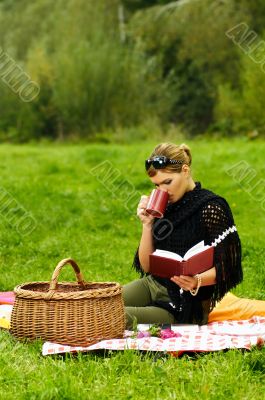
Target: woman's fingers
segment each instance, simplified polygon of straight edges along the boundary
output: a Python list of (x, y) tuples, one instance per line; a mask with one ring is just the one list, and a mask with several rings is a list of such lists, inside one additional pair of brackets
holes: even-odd
[(149, 197), (145, 195), (142, 195), (139, 203), (137, 207), (137, 215), (143, 223), (150, 223), (153, 221), (154, 217), (146, 213), (146, 208), (148, 203)]
[(137, 209), (137, 216), (144, 216), (148, 215), (146, 213), (146, 207), (141, 207), (140, 205)]
[(197, 283), (197, 279), (191, 276), (179, 275), (181, 276), (175, 276), (171, 277), (171, 281), (172, 281), (178, 285), (182, 289), (187, 291), (192, 290), (196, 287)]
[(148, 203), (148, 201), (149, 197), (144, 195), (142, 197), (141, 195), (140, 203), (139, 201), (138, 208), (143, 208), (145, 209)]

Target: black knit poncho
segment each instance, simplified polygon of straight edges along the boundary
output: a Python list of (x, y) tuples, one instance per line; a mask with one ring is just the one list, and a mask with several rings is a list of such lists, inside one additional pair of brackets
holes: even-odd
[[(164, 217), (160, 219), (155, 219), (153, 227), (153, 240), (155, 249), (161, 249), (175, 252), (182, 256), (193, 246), (204, 239), (205, 245), (215, 245), (214, 260), (214, 265), (216, 269), (216, 285), (201, 287), (197, 295), (193, 297), (189, 291), (181, 291), (178, 285), (166, 278), (152, 277), (167, 288), (171, 302), (165, 303), (153, 304), (165, 308), (171, 312), (179, 323), (201, 323), (203, 318), (202, 301), (210, 298), (210, 309), (232, 288), (242, 281), (243, 276), (241, 264), (241, 246), (230, 208), (225, 199), (206, 189), (202, 189), (200, 183), (196, 181), (196, 186), (192, 191), (186, 192), (178, 202), (168, 204)], [(134, 258), (133, 267), (143, 275), (145, 274), (140, 264), (137, 250)]]

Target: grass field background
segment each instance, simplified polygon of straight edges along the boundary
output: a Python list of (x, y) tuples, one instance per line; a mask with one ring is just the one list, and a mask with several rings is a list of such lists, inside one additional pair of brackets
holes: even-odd
[[(56, 265), (62, 258), (71, 257), (77, 261), (86, 279), (96, 281), (117, 281), (123, 284), (138, 277), (131, 267), (133, 256), (141, 235), (141, 226), (135, 215), (140, 194), (148, 194), (153, 187), (144, 171), (143, 160), (148, 157), (156, 142), (149, 142), (126, 145), (99, 144), (75, 145), (49, 144), (16, 146), (0, 145), (1, 193), (17, 203), (17, 210), (11, 210), (2, 198), (0, 205), (0, 291), (11, 290), (21, 282), (49, 280)], [(233, 351), (212, 353), (191, 358), (188, 354), (180, 359), (168, 358), (155, 358), (154, 354), (141, 354), (130, 351), (107, 354), (81, 354), (75, 357), (41, 357), (41, 343), (23, 344), (16, 341), (6, 331), (0, 331), (0, 399), (178, 399), (264, 399), (265, 349), (249, 352)], [(193, 177), (205, 187), (225, 197), (231, 206), (242, 242), (243, 254), (244, 281), (233, 292), (240, 296), (265, 300), (264, 217), (265, 206), (264, 173), (265, 142), (261, 140), (233, 139), (212, 140), (205, 139), (187, 140), (193, 152)], [(32, 216), (35, 229), (27, 234), (21, 234), (19, 223), (22, 213)], [(73, 280), (73, 273), (69, 265), (62, 271), (61, 280)], [(234, 172), (237, 164), (245, 167), (246, 177)]]

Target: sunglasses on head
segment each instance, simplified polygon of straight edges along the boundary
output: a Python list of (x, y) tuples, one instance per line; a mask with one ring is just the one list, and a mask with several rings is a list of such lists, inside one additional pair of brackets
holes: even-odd
[(162, 169), (171, 164), (180, 164), (184, 163), (180, 160), (174, 160), (170, 159), (165, 156), (155, 156), (150, 159), (145, 160), (145, 164), (146, 172), (151, 166), (151, 165), (156, 169)]

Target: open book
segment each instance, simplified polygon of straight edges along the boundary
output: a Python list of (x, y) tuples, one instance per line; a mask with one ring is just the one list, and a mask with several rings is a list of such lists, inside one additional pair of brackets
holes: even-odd
[(169, 278), (175, 275), (194, 275), (205, 271), (213, 266), (214, 247), (212, 246), (204, 245), (204, 241), (202, 241), (197, 244), (191, 248), (185, 253), (184, 257), (182, 257), (176, 253), (164, 250), (160, 250), (158, 249), (149, 256), (150, 264), (150, 273), (157, 276)]

